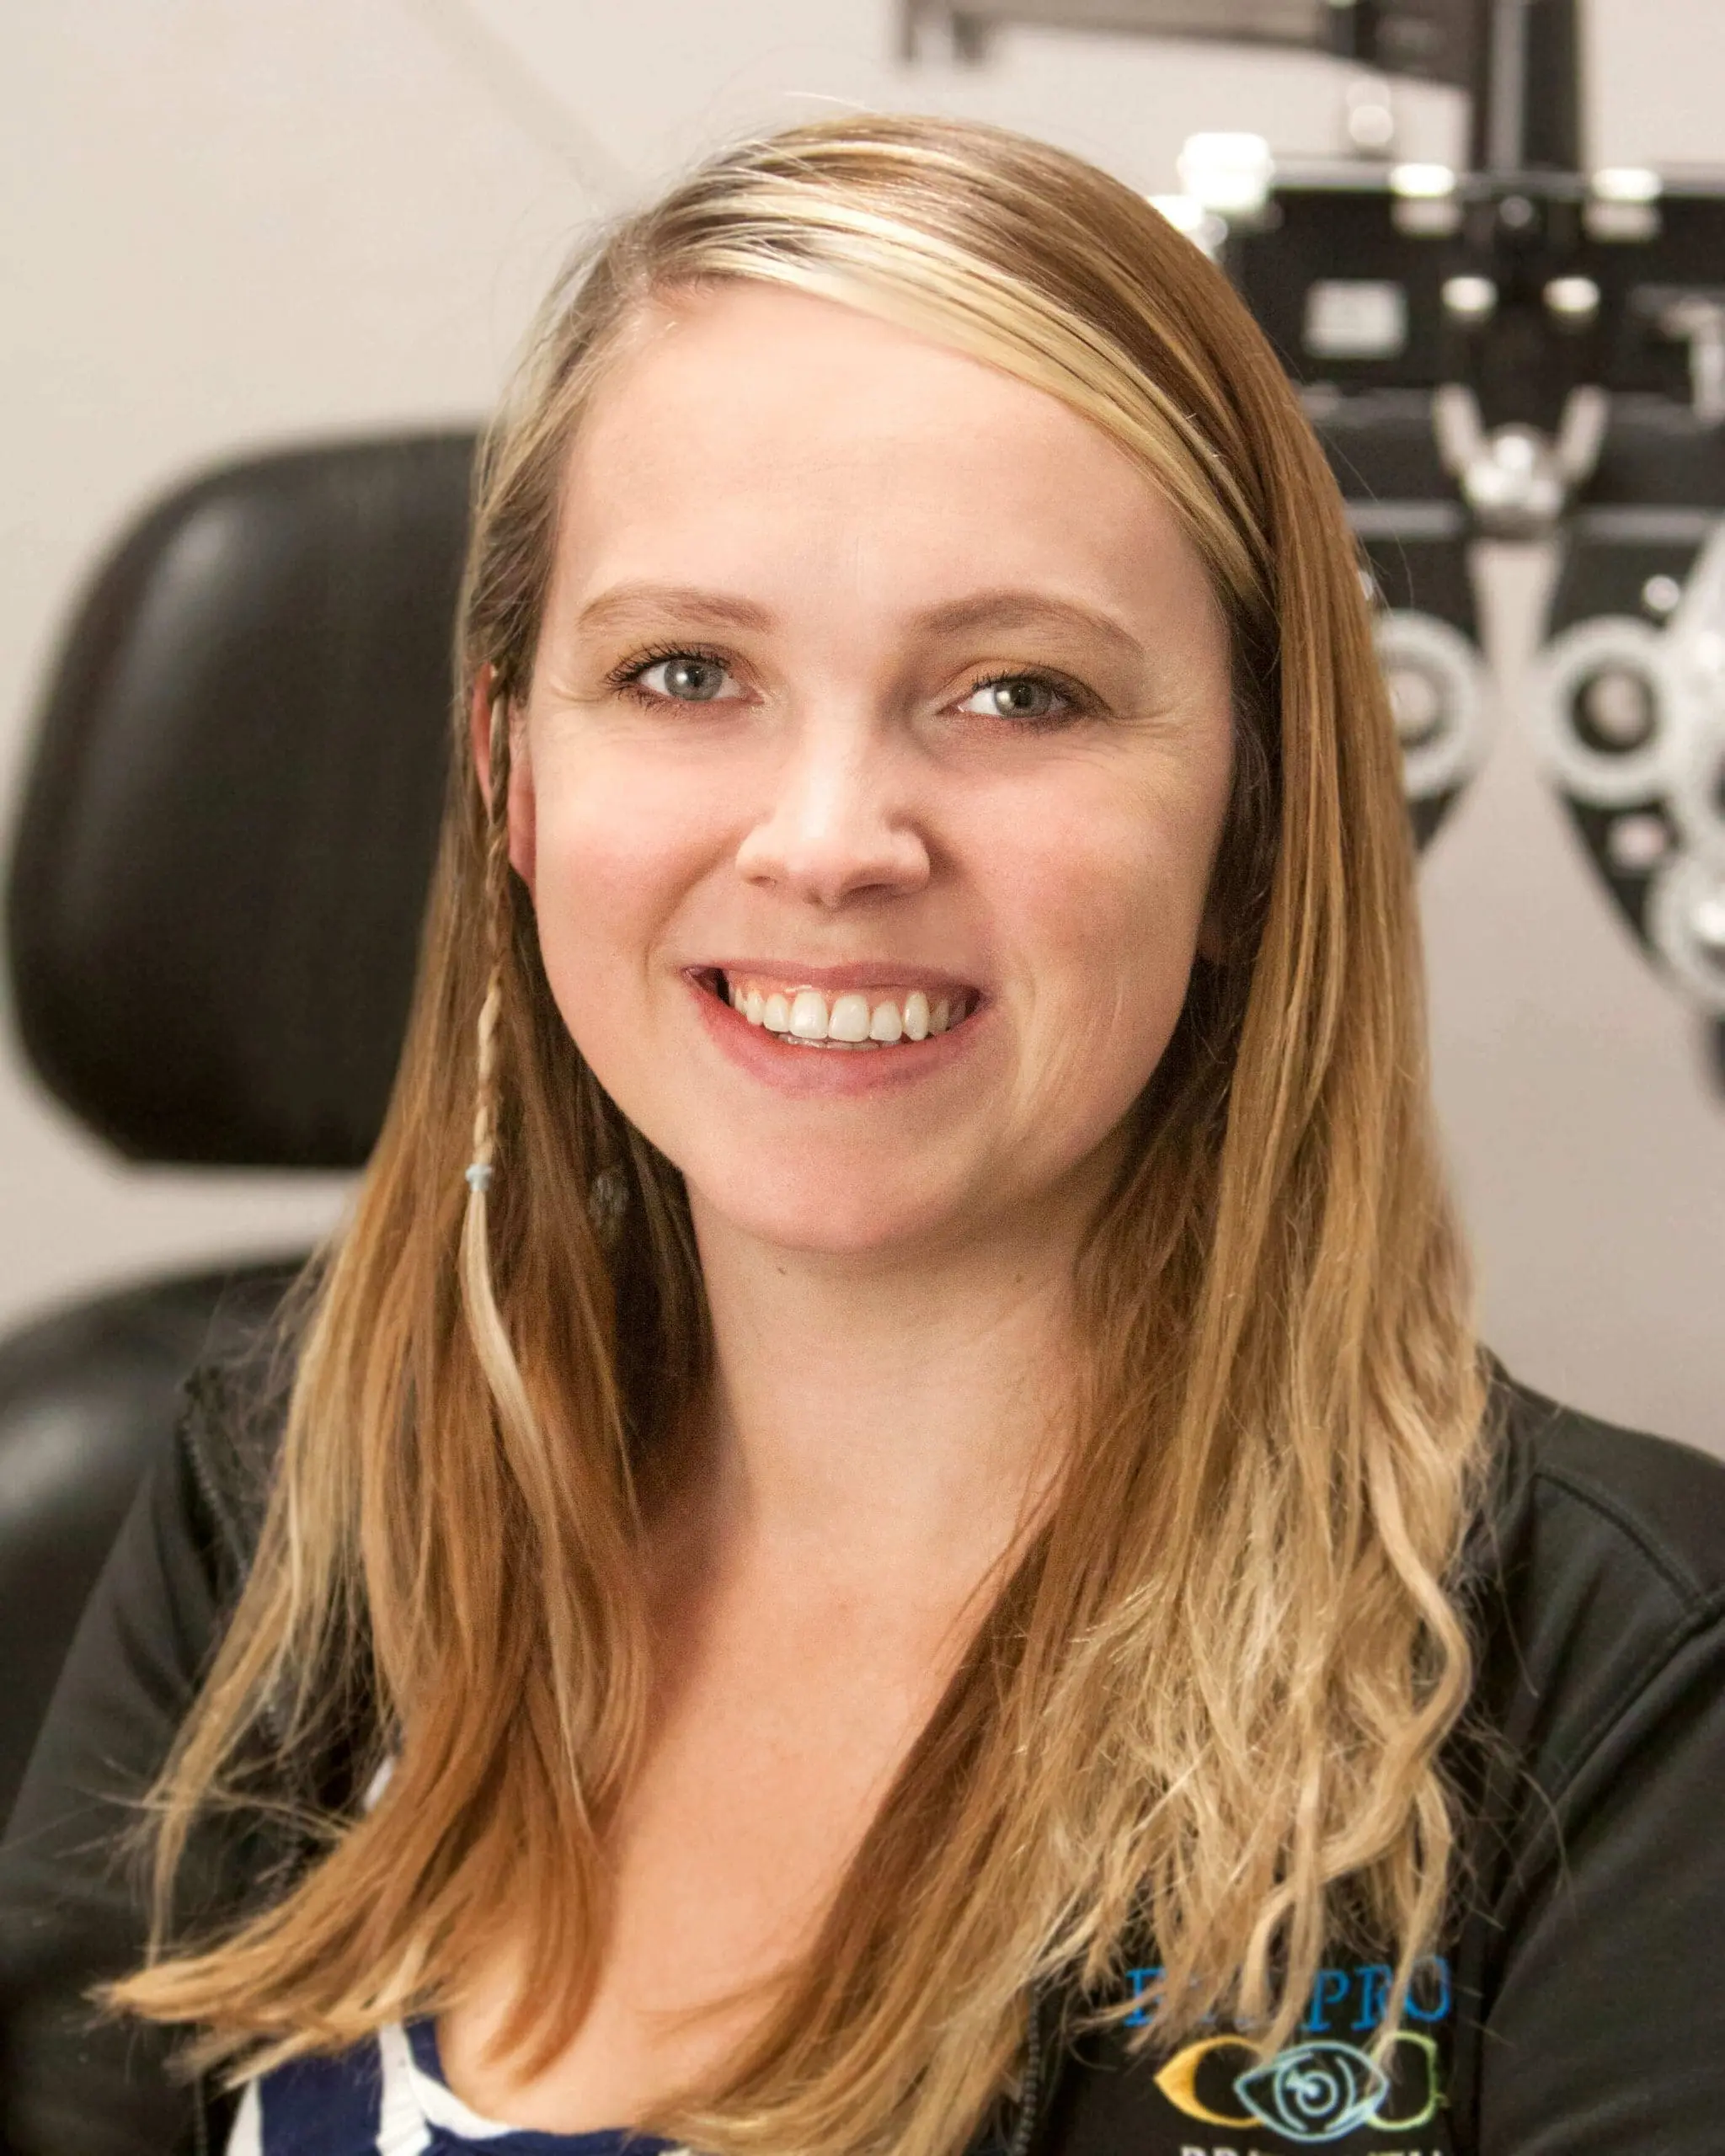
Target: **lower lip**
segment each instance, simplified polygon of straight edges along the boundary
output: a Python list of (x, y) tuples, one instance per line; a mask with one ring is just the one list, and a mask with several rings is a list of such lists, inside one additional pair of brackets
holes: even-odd
[(704, 1025), (720, 1050), (746, 1072), (785, 1093), (846, 1097), (895, 1090), (919, 1082), (949, 1068), (966, 1054), (989, 1011), (985, 1002), (945, 1033), (871, 1049), (800, 1046), (761, 1026), (751, 1025), (743, 1015), (690, 976), (685, 978)]

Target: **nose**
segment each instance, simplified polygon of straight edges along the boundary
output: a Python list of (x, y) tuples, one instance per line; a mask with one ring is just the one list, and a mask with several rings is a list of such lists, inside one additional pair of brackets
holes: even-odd
[(745, 879), (830, 911), (863, 899), (905, 894), (923, 887), (931, 873), (931, 858), (913, 798), (902, 745), (860, 715), (835, 710), (798, 724), (774, 774), (772, 798), (738, 849), (737, 865)]

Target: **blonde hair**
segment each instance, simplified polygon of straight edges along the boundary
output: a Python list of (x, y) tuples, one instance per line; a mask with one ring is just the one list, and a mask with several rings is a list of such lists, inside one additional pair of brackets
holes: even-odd
[[(601, 1092), (563, 1026), (541, 970), (531, 909), (504, 853), (507, 713), (531, 680), (570, 435), (622, 333), (654, 295), (724, 279), (765, 280), (905, 324), (1046, 391), (1124, 445), (1178, 512), (1227, 611), (1236, 682), (1236, 780), (1218, 875), (1232, 947), (1197, 968), (1176, 1037), (1135, 1112), (1132, 1156), (1087, 1241), (1075, 1284), (1083, 1365), (1069, 1464), (1049, 1518), (1012, 1571), (853, 1860), (817, 1937), (725, 2078), (644, 2121), (713, 2152), (955, 2152), (1012, 2079), (1039, 1989), (1119, 2019), (1126, 1968), (1150, 1940), (1164, 1972), (1146, 2040), (1167, 2041), (1220, 2013), (1279, 2044), (1301, 2011), (1326, 1944), (1354, 1937), (1395, 1959), (1392, 2027), (1413, 1967), (1439, 1936), (1455, 1833), (1439, 1752), (1468, 1694), (1470, 1652), (1450, 1584), (1474, 1497), (1485, 1387), (1429, 1122), (1412, 858), (1395, 742), (1340, 499), (1279, 365), (1220, 274), (1130, 189), (1066, 155), (1000, 130), (930, 119), (856, 117), (742, 145), (625, 223), (554, 291), (483, 460), (463, 619), (453, 782), (414, 1015), (386, 1129), (304, 1335), (278, 1475), (250, 1581), (159, 1790), (158, 1919), (194, 1822), (215, 1802), (255, 1802), (259, 1744), (280, 1788), (329, 1735), (330, 1702), (366, 1698), (362, 1744), (397, 1761), (380, 1803), (319, 1814), (320, 1854), (274, 1903), (211, 1943), (168, 1940), (111, 1996), (133, 2012), (200, 2025), (201, 2058), (257, 2063), (355, 2041), (389, 2018), (443, 2005), (506, 1924), (527, 1941), (505, 2042), (547, 2062), (590, 1998), (606, 1931), (606, 1833), (638, 1762), (646, 1682), (636, 1482), (707, 1370), (705, 1309), (681, 1179)], [(489, 668), (496, 763), (489, 809), (467, 746), (467, 714)]]

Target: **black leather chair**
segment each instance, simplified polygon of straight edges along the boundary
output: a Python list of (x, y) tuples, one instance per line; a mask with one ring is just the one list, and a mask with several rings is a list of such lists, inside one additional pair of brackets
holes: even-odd
[[(379, 1126), (402, 1037), (444, 787), (453, 636), (475, 439), (454, 432), (299, 450), (227, 467), (174, 494), (125, 535), (77, 606), (47, 695), (14, 842), (7, 923), (18, 1026), (24, 1052), (50, 1091), (127, 1160), (160, 1164), (334, 1170), (362, 1164)], [(156, 1279), (54, 1312), (0, 1342), (0, 1818), (6, 1816), (78, 1614), (150, 1454), (167, 1439), (184, 1374), (206, 1353), (268, 1323), (301, 1258)]]

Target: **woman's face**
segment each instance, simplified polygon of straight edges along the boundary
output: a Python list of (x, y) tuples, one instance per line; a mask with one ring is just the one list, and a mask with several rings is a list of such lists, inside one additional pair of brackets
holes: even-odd
[(653, 308), (601, 388), (571, 451), (543, 635), (515, 747), (511, 857), (533, 895), (547, 975), (573, 1038), (619, 1107), (686, 1175), (697, 1209), (774, 1246), (836, 1254), (877, 1254), (993, 1232), (1092, 1189), (1114, 1163), (1112, 1138), (1163, 1053), (1184, 997), (1230, 787), (1231, 718), (1226, 631), (1199, 558), (1167, 506), (1119, 449), (1056, 401), (985, 366), (836, 303), (740, 282)]

